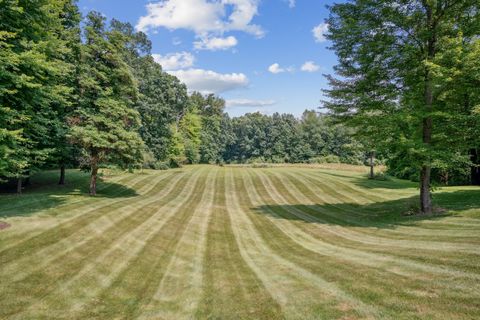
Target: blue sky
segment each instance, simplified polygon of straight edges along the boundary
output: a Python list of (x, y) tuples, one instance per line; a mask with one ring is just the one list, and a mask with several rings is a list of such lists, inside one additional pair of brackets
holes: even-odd
[(327, 86), (322, 73), (331, 73), (336, 60), (334, 53), (326, 48), (330, 45), (321, 35), (327, 29), (324, 20), (329, 14), (325, 6), (334, 1), (308, 0), (197, 0), (80, 0), (79, 5), (83, 13), (93, 10), (99, 11), (108, 17), (130, 22), (140, 30), (146, 32), (152, 41), (154, 58), (163, 66), (166, 71), (179, 77), (190, 89), (207, 93), (212, 92), (227, 100), (227, 112), (233, 116), (256, 111), (270, 114), (274, 112), (300, 114), (306, 109), (318, 108), (322, 96), (321, 89)]

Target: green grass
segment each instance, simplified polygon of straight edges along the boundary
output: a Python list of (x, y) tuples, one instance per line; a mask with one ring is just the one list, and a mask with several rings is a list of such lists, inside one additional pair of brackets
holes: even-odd
[(435, 205), (449, 210), (445, 214), (428, 217), (403, 216), (419, 191), (414, 183), (393, 179), (387, 181), (367, 180), (362, 168), (348, 167), (275, 167), (267, 168), (193, 166), (180, 169), (129, 174), (111, 173), (100, 182), (98, 198), (87, 197), (88, 176), (78, 171), (69, 171), (67, 187), (56, 186), (57, 172), (43, 172), (32, 179), (33, 184), (23, 196), (0, 195), (0, 221), (11, 226), (0, 231), (0, 319), (476, 319), (480, 313), (480, 187), (450, 187), (437, 190), (434, 196)]

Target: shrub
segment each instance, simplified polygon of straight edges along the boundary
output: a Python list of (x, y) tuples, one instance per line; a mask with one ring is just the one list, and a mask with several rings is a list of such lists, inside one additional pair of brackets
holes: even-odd
[(173, 157), (169, 159), (168, 166), (171, 168), (181, 168), (183, 165), (182, 161), (180, 160), (182, 159), (174, 158)]
[(170, 166), (165, 162), (157, 161), (154, 165), (153, 169), (160, 170), (166, 170), (170, 169)]
[(368, 177), (370, 179), (382, 181), (386, 181), (391, 180), (389, 175), (382, 171), (379, 172), (375, 172), (373, 179), (372, 177), (371, 179), (369, 174)]
[(254, 163), (253, 165), (252, 163), (252, 168), (267, 168), (273, 166), (267, 163)]

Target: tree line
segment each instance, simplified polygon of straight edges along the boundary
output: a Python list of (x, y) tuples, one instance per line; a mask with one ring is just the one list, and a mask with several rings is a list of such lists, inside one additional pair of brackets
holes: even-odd
[(335, 69), (336, 74), (327, 76), (330, 84), (324, 104), (327, 114), (307, 109), (299, 119), (289, 114), (264, 115), (256, 112), (232, 119), (225, 111), (225, 101), (217, 96), (192, 93), (176, 78), (163, 71), (151, 56), (151, 42), (145, 34), (137, 31), (129, 24), (113, 19), (109, 21), (97, 11), (82, 17), (74, 0), (0, 0), (0, 178), (15, 181), (19, 193), (33, 172), (46, 168), (60, 168), (59, 184), (65, 184), (65, 168), (78, 167), (91, 171), (90, 194), (95, 195), (98, 169), (106, 164), (127, 168), (144, 167), (162, 169), (191, 163), (306, 162), (339, 162), (362, 164), (369, 158), (372, 176), (376, 156), (386, 163), (390, 174), (420, 181), (421, 210), (426, 213), (432, 212), (431, 189), (434, 183), (480, 183), (480, 108), (480, 4), (475, 0), (374, 1), (353, 0), (330, 7), (328, 38), (339, 62)]
[(5, 180), (15, 181), (19, 193), (35, 171), (46, 168), (59, 168), (59, 184), (65, 184), (65, 168), (78, 167), (91, 171), (90, 194), (95, 195), (98, 171), (101, 166), (112, 165), (127, 168), (147, 167), (157, 169), (179, 166), (188, 163), (298, 162), (315, 161), (341, 161), (357, 163), (362, 161), (363, 149), (350, 135), (346, 128), (313, 111), (306, 111), (300, 120), (289, 114), (265, 115), (254, 113), (231, 119), (225, 111), (225, 101), (214, 95), (188, 94), (187, 89), (177, 78), (165, 72), (152, 58), (150, 41), (144, 33), (136, 31), (132, 25), (113, 19), (109, 21), (99, 12), (90, 12), (83, 18), (74, 0), (0, 0), (0, 176)]

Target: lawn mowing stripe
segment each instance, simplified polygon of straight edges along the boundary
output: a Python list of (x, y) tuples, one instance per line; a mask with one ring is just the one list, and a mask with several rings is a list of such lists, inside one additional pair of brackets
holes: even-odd
[[(68, 217), (75, 215), (75, 210), (79, 210), (85, 202), (92, 206), (92, 197), (81, 194), (79, 195), (64, 195), (65, 199), (74, 198), (74, 200), (67, 200), (67, 203), (62, 203), (52, 208), (47, 208), (39, 211), (27, 217), (11, 217), (4, 219), (7, 221), (13, 226), (6, 230), (1, 234), (1, 239), (4, 244), (9, 243), (9, 246), (13, 245), (9, 242), (14, 238), (24, 240), (25, 236), (33, 237), (46, 229), (58, 223)], [(128, 182), (123, 186), (119, 185), (115, 187), (119, 190), (110, 196), (119, 196), (128, 191), (128, 186), (140, 180), (147, 181), (146, 176), (140, 176), (130, 175)], [(48, 197), (49, 194), (37, 193), (32, 193), (31, 196), (40, 199), (44, 199), (47, 201), (52, 201)], [(96, 197), (94, 201), (112, 201), (109, 199)], [(6, 247), (2, 246), (2, 250), (6, 249)], [(23, 203), (23, 197), (21, 202)]]
[[(253, 216), (252, 220), (264, 239), (275, 252), (316, 274), (320, 274), (351, 292), (356, 296), (361, 296), (364, 301), (382, 308), (382, 316), (377, 318), (384, 318), (391, 317), (397, 319), (397, 313), (407, 314), (409, 318), (415, 318), (419, 305), (425, 309), (426, 303), (434, 305), (429, 311), (434, 312), (435, 308), (442, 307), (434, 304), (436, 300), (429, 297), (407, 296), (402, 287), (414, 288), (420, 292), (430, 287), (432, 292), (450, 292), (441, 284), (445, 284), (443, 277), (431, 278), (429, 273), (423, 271), (423, 280), (417, 278), (397, 276), (387, 273), (381, 269), (366, 268), (360, 264), (353, 264), (340, 259), (323, 258), (313, 255), (312, 252), (300, 246), (289, 237), (285, 237), (283, 232), (277, 228), (273, 229), (261, 221), (268, 221), (267, 217), (258, 214)], [(462, 293), (471, 292), (473, 296), (478, 296), (478, 291), (475, 295), (475, 290), (471, 290), (462, 283), (458, 288)], [(262, 183), (257, 178), (254, 184), (245, 186), (247, 190), (258, 189)], [(251, 205), (255, 206), (259, 203), (264, 203), (263, 199)], [(251, 184), (254, 181), (245, 180)], [(452, 295), (452, 297), (458, 298), (458, 295)], [(450, 311), (455, 309), (450, 306)]]
[[(73, 276), (80, 271), (85, 264), (91, 259), (95, 259), (97, 253), (108, 249), (111, 243), (116, 239), (129, 232), (129, 228), (132, 223), (141, 223), (144, 216), (150, 214), (150, 209), (143, 212), (139, 209), (139, 215), (134, 212), (120, 222), (113, 228), (95, 238), (87, 242), (71, 254), (67, 255), (68, 259), (63, 259), (60, 257), (45, 268), (37, 270), (37, 272), (31, 274), (26, 278), (8, 285), (2, 293), (7, 295), (12, 292), (16, 294), (16, 299), (13, 304), (8, 304), (0, 310), (10, 314), (18, 312), (19, 309), (25, 309), (25, 304), (32, 305), (32, 299), (43, 299), (55, 289), (53, 283), (60, 284)], [(42, 286), (30, 287), (28, 286), (40, 282), (44, 285)], [(9, 303), (8, 299), (2, 299), (0, 303)]]
[[(145, 198), (138, 196), (138, 197), (119, 200), (115, 199), (110, 200), (109, 203), (102, 203), (101, 207), (88, 206), (88, 209), (82, 208), (78, 208), (78, 212), (87, 211), (64, 219), (59, 219), (59, 223), (46, 230), (44, 230), (39, 234), (23, 241), (17, 246), (10, 247), (0, 253), (4, 265), (20, 253), (24, 255), (31, 255), (36, 249), (40, 249), (51, 244), (55, 244), (60, 240), (74, 234), (84, 228), (88, 228), (95, 227), (96, 221), (91, 218), (108, 220), (108, 215), (117, 215), (117, 211), (124, 212), (128, 212), (128, 208), (135, 208), (136, 204), (141, 203)], [(157, 176), (152, 184), (156, 187), (160, 186), (168, 181), (164, 178), (173, 178), (170, 174), (169, 176)], [(103, 211), (108, 208), (108, 214)]]
[[(86, 226), (92, 225), (92, 218), (96, 219), (101, 218), (105, 215), (104, 209), (108, 209), (108, 214), (113, 214), (119, 211), (126, 211), (145, 199), (141, 196), (137, 196), (132, 198), (114, 199), (109, 199), (108, 203), (102, 202), (98, 207), (94, 205), (89, 205), (87, 211), (82, 213), (85, 209), (81, 207), (74, 211), (79, 211), (79, 213), (64, 219), (58, 219), (58, 223), (36, 235), (25, 239), (15, 246), (11, 246), (0, 252), (1, 258), (3, 263), (7, 263), (14, 257), (18, 255), (25, 255), (30, 254), (37, 249), (53, 243), (76, 232)], [(153, 187), (149, 185), (149, 189), (153, 189), (166, 182), (164, 178), (172, 178), (172, 174), (167, 176), (157, 176), (158, 180), (153, 183)], [(149, 182), (141, 180), (145, 183)], [(147, 176), (146, 180), (149, 180)]]
[[(7, 212), (11, 211), (18, 210), (24, 207), (28, 207), (32, 205), (32, 202), (47, 202), (50, 200), (46, 196), (55, 195), (61, 187), (57, 189), (49, 190), (42, 192), (28, 192), (21, 195), (21, 201), (6, 201), (3, 203), (12, 204), (12, 206), (1, 207), (2, 211)], [(129, 191), (127, 187), (140, 180), (145, 176), (139, 175), (129, 174), (125, 174), (121, 180), (117, 183), (113, 185), (109, 184), (99, 183), (97, 190), (100, 195), (107, 190), (112, 189), (116, 192), (113, 194), (121, 194)], [(87, 197), (80, 193), (75, 195), (80, 197), (81, 195), (82, 199), (77, 199), (73, 201), (68, 203), (68, 205), (75, 203), (84, 202), (91, 198)], [(13, 199), (13, 197), (18, 200), (18, 196), (10, 196), (1, 195), (0, 199), (5, 200)], [(86, 186), (88, 182), (86, 179), (78, 179), (79, 181), (75, 185), (80, 186), (84, 182)], [(41, 194), (41, 197), (38, 195)]]
[[(474, 253), (479, 253), (473, 250), (474, 245), (467, 244), (473, 252), (467, 256), (464, 243), (455, 244), (455, 242), (449, 243), (445, 242), (438, 244), (438, 242), (429, 243), (425, 241), (407, 240), (392, 240), (383, 236), (379, 237), (378, 233), (375, 229), (367, 228), (357, 229), (344, 227), (331, 222), (329, 218), (325, 223), (323, 212), (326, 209), (318, 207), (301, 207), (297, 207), (302, 211), (313, 216), (318, 217), (318, 213), (322, 212), (319, 219), (312, 225), (316, 225), (318, 221), (323, 226), (328, 227), (322, 229), (332, 234), (336, 234), (342, 238), (328, 236), (325, 232), (316, 232), (314, 227), (309, 224), (299, 224), (299, 227), (313, 236), (333, 244), (337, 244), (342, 243), (342, 246), (380, 254), (387, 254), (387, 255), (415, 261), (422, 264), (433, 265), (455, 271), (478, 274), (478, 266), (474, 263), (475, 259)], [(298, 202), (298, 198), (303, 199), (305, 197), (303, 193), (298, 193), (295, 184), (289, 183), (288, 179), (282, 179), (282, 182), (274, 181), (275, 186), (285, 185), (282, 189), (282, 194), (286, 195), (291, 194), (295, 196), (293, 203)], [(442, 235), (439, 235), (439, 239), (445, 240)], [(418, 249), (414, 251), (410, 250), (413, 247)], [(374, 236), (368, 235), (369, 230)], [(387, 237), (390, 230), (388, 228)], [(288, 200), (293, 201), (290, 197)]]
[[(439, 266), (455, 271), (478, 274), (478, 265), (474, 264), (475, 258), (474, 254), (466, 255), (464, 250), (457, 244), (453, 243), (445, 249), (447, 243), (441, 243), (439, 248), (436, 243), (430, 244), (423, 242), (420, 246), (418, 241), (404, 241), (400, 246), (398, 240), (391, 241), (391, 239), (382, 237), (372, 237), (364, 232), (358, 232), (352, 228), (348, 228), (320, 219), (312, 224), (298, 224), (299, 227), (313, 236), (335, 245), (342, 243), (342, 246), (380, 254), (388, 254), (388, 255), (416, 261), (423, 264)], [(297, 203), (303, 201), (305, 196), (296, 189), (296, 186), (287, 179), (283, 179), (281, 174), (272, 174), (279, 179), (272, 182), (277, 187), (281, 187), (281, 191), (283, 195), (292, 195), (287, 199), (292, 203)], [(319, 216), (314, 214), (324, 210), (312, 213), (316, 208), (299, 206), (299, 210), (316, 217)], [(326, 231), (330, 234), (329, 238), (324, 232), (316, 232), (313, 226), (322, 226), (321, 231)], [(335, 237), (332, 239), (331, 235), (337, 235), (341, 238)], [(412, 247), (419, 248), (413, 252)], [(364, 244), (370, 244), (370, 246), (362, 245)], [(365, 237), (368, 241), (363, 241)], [(362, 244), (359, 249), (359, 243)], [(478, 250), (474, 253), (478, 254)]]
[(218, 168), (211, 168), (204, 186), (205, 190), (198, 205), (194, 210), (192, 218), (190, 219), (182, 236), (176, 245), (171, 259), (168, 264), (156, 291), (152, 297), (149, 304), (141, 307), (143, 313), (141, 318), (146, 319), (156, 318), (163, 319), (191, 319), (196, 311), (200, 299), (202, 295), (203, 277), (203, 263), (206, 246), (206, 235), (210, 218), (212, 212)]
[[(338, 235), (345, 240), (336, 238), (325, 240), (326, 236), (324, 232), (315, 232), (311, 227), (311, 223), (298, 225), (315, 237), (321, 237), (323, 241), (327, 241), (332, 244), (343, 243), (343, 247), (358, 249), (358, 243), (364, 244), (360, 249), (363, 251), (367, 251), (379, 254), (386, 254), (395, 256), (404, 259), (412, 260), (420, 263), (442, 267), (451, 269), (469, 274), (479, 274), (480, 267), (474, 262), (479, 251), (475, 249), (473, 245), (466, 250), (462, 250), (463, 243), (459, 242), (459, 244), (444, 242), (445, 238), (443, 234), (438, 235), (438, 239), (442, 239), (443, 243), (422, 241), (412, 240), (401, 240), (401, 244), (397, 239), (393, 239), (383, 236), (379, 237), (377, 229), (367, 228), (362, 228), (360, 233), (357, 229), (344, 227), (330, 221), (331, 219), (324, 220), (326, 209), (318, 206), (314, 207), (307, 207), (299, 205), (298, 208), (301, 211), (316, 217), (314, 224), (318, 226), (318, 221), (323, 230)], [(282, 194), (286, 195), (290, 194), (296, 197), (287, 199), (293, 203), (308, 203), (309, 201), (303, 193), (298, 191), (297, 187), (301, 181), (296, 180), (294, 184), (288, 179), (281, 179), (282, 174), (275, 174), (282, 181), (274, 181), (274, 185), (279, 186), (283, 185)], [(371, 230), (372, 236), (365, 230)], [(412, 252), (411, 248), (418, 248)], [(318, 213), (320, 213), (321, 218), (318, 218)]]
[(165, 272), (169, 262), (173, 257), (176, 245), (182, 236), (189, 221), (205, 190), (205, 174), (201, 174), (200, 181), (195, 184), (193, 194), (182, 202), (178, 201), (178, 206), (171, 210), (176, 212), (154, 236), (147, 241), (144, 247), (112, 283), (109, 287), (104, 289), (96, 298), (83, 308), (82, 312), (76, 318), (80, 319), (91, 318), (116, 318), (120, 317), (129, 319), (139, 317), (143, 312), (142, 307), (149, 304)]
[[(464, 231), (464, 228), (457, 228), (455, 229), (450, 226), (450, 220), (458, 217), (447, 216), (442, 218), (442, 220), (434, 221), (429, 220), (428, 223), (423, 226), (421, 221), (417, 221), (413, 220), (412, 222), (417, 222), (416, 226), (420, 228), (417, 229), (420, 231), (423, 229), (428, 230), (432, 229), (433, 233), (439, 229), (439, 227), (443, 225), (444, 229), (441, 230), (450, 230), (453, 232), (460, 230)], [(314, 185), (317, 187), (324, 187), (328, 185), (314, 178), (315, 174), (311, 174), (307, 175), (305, 173), (301, 173), (300, 175), (310, 181), (309, 185)], [(412, 189), (409, 194), (405, 194), (405, 197), (409, 197), (415, 196), (417, 192), (416, 189)], [(351, 207), (356, 208), (361, 212), (362, 208), (355, 205), (342, 203), (342, 205)], [(477, 224), (477, 227), (480, 227), (480, 219), (472, 219), (471, 224)], [(339, 183), (335, 180), (331, 180), (332, 184)], [(399, 199), (398, 195), (391, 200), (397, 200)], [(435, 225), (439, 225), (440, 226), (434, 229), (431, 227)], [(405, 199), (407, 204), (408, 199)], [(455, 221), (454, 223), (451, 225), (455, 225)]]
[[(412, 236), (420, 232), (424, 234), (429, 234), (428, 241), (423, 241), (425, 248), (430, 247), (431, 240), (436, 240), (444, 243), (444, 237), (449, 235), (442, 230), (439, 230), (428, 232), (428, 229), (416, 228), (412, 229), (411, 226), (396, 226), (395, 229), (389, 224), (375, 223), (367, 222), (371, 221), (372, 216), (370, 213), (370, 219), (366, 221), (365, 217), (349, 218), (341, 212), (354, 212), (354, 209), (345, 209), (345, 206), (340, 207), (334, 204), (328, 206), (329, 210), (323, 210), (327, 208), (327, 206), (318, 206), (309, 209), (321, 210), (323, 211), (322, 216), (327, 215), (329, 220), (335, 221), (340, 225), (344, 225), (343, 221), (350, 225), (356, 225), (363, 228), (361, 234), (370, 233), (374, 233), (376, 237), (385, 236), (391, 239), (395, 235), (402, 240), (406, 238), (410, 240), (407, 241), (416, 240), (422, 241), (421, 235), (412, 239)], [(303, 180), (293, 175), (286, 174), (292, 180), (295, 180), (289, 188), (296, 188), (302, 196), (308, 199), (312, 202), (316, 202), (315, 199), (318, 199), (318, 195), (311, 192)], [(470, 252), (478, 252), (474, 246), (466, 244), (466, 250)], [(458, 246), (453, 246), (449, 244), (443, 247), (451, 246), (452, 250), (457, 250)], [(361, 212), (364, 208), (358, 207), (356, 212)], [(374, 241), (384, 241), (382, 240), (371, 239)], [(475, 237), (474, 232), (470, 236)], [(452, 236), (455, 237), (454, 233)]]
[(331, 176), (318, 171), (312, 172), (306, 172), (303, 170), (299, 172), (302, 174), (308, 174), (308, 176), (320, 182), (324, 185), (330, 185), (334, 184), (336, 186), (335, 190), (346, 199), (351, 199), (353, 198), (356, 203), (361, 204), (376, 202), (380, 202), (389, 200), (393, 197), (386, 196), (385, 194), (381, 194), (373, 190), (358, 187), (354, 187), (354, 183), (349, 183), (342, 178), (335, 178)]
[[(96, 197), (97, 198), (87, 197), (91, 200), (88, 202), (88, 208), (85, 213), (85, 208), (82, 206), (78, 206), (75, 204), (69, 204), (59, 209), (58, 208), (52, 209), (52, 211), (64, 212), (56, 217), (47, 217), (41, 221), (46, 221), (50, 224), (45, 228), (40, 228), (40, 232), (35, 232), (32, 234), (28, 234), (26, 239), (23, 232), (20, 236), (20, 239), (16, 239), (15, 243), (3, 247), (0, 252), (3, 259), (5, 259), (6, 251), (18, 246), (27, 245), (31, 245), (31, 242), (37, 241), (46, 235), (51, 234), (52, 230), (59, 227), (73, 226), (73, 228), (78, 221), (85, 220), (85, 216), (91, 217), (90, 215), (114, 203), (120, 208), (126, 202), (132, 203), (132, 198), (125, 198), (121, 199), (113, 198), (108, 199)], [(153, 186), (147, 182), (151, 182), (151, 177), (143, 177), (133, 186), (142, 188), (148, 186), (149, 190)], [(22, 221), (26, 224), (31, 221), (35, 222), (39, 221), (37, 217), (30, 217)], [(17, 231), (14, 224), (11, 231)], [(167, 175), (165, 178), (171, 177), (171, 175)], [(136, 200), (138, 200), (140, 196), (136, 196)], [(73, 208), (69, 209), (71, 205)], [(120, 197), (121, 193), (118, 194)]]
[(296, 172), (303, 177), (307, 176), (311, 180), (313, 180), (320, 183), (321, 192), (327, 193), (337, 199), (340, 199), (341, 203), (349, 203), (355, 205), (361, 205), (374, 202), (368, 197), (370, 196), (367, 192), (358, 190), (344, 190), (345, 185), (339, 180), (331, 179), (327, 176), (320, 176), (314, 172), (305, 172), (300, 170)]
[[(382, 282), (386, 280), (390, 280), (401, 282), (402, 279), (408, 279), (410, 278), (387, 273), (380, 269), (365, 268), (364, 266), (349, 262), (341, 258), (327, 256), (323, 257), (316, 254), (304, 248), (289, 237), (285, 236), (284, 232), (277, 227), (267, 216), (253, 213), (251, 218), (259, 232), (267, 243), (276, 253), (317, 274), (322, 275), (331, 281), (343, 287), (356, 296), (359, 294), (358, 290), (352, 290), (352, 286), (356, 286), (361, 282), (360, 291), (365, 291), (363, 287), (365, 283), (363, 279), (369, 279), (365, 282), (372, 283), (366, 289), (365, 296), (361, 295), (363, 300), (371, 305), (380, 306), (377, 299), (390, 293), (384, 291)], [(257, 199), (252, 203), (252, 207), (256, 208), (259, 204), (263, 204), (265, 200), (259, 197), (258, 191), (262, 182), (257, 178), (254, 182), (250, 176), (251, 172), (247, 172), (245, 180), (245, 189), (250, 190), (257, 195)], [(383, 307), (379, 313), (382, 315), (375, 318), (388, 318)], [(343, 310), (349, 310), (348, 305), (340, 307)], [(361, 317), (358, 315), (352, 318), (356, 318)], [(356, 272), (362, 272), (361, 276)]]
[[(385, 227), (390, 228), (390, 224), (379, 221), (372, 220), (372, 218), (378, 218), (378, 216), (367, 212), (360, 206), (349, 203), (345, 203), (342, 198), (333, 197), (335, 203), (326, 204), (325, 207), (332, 208), (335, 213), (341, 213), (343, 214), (337, 218), (343, 220), (349, 224), (361, 227), (375, 227), (380, 228)], [(330, 192), (332, 189), (330, 185), (327, 185), (308, 176), (300, 175), (300, 178), (288, 173), (289, 176), (296, 180), (297, 187), (305, 194), (310, 194), (309, 198), (317, 199), (318, 203), (325, 203), (325, 193), (314, 193), (312, 190), (312, 184), (315, 189), (320, 188)], [(368, 218), (368, 222), (362, 221), (366, 218)], [(335, 217), (333, 213), (330, 216)], [(378, 232), (378, 228), (374, 231)]]
[[(162, 190), (154, 197), (147, 198), (151, 201), (141, 203), (141, 207), (135, 211), (123, 212), (119, 214), (115, 214), (113, 218), (108, 218), (107, 214), (93, 221), (87, 226), (67, 237), (66, 237), (55, 243), (45, 247), (22, 259), (16, 260), (9, 266), (3, 266), (2, 272), (6, 274), (15, 274), (6, 281), (19, 281), (24, 277), (38, 269), (44, 268), (57, 259), (62, 259), (63, 255), (74, 254), (76, 249), (88, 244), (92, 239), (102, 234), (111, 228), (115, 228), (117, 223), (125, 219), (129, 218), (132, 214), (136, 214), (144, 208), (160, 201), (171, 193), (177, 185), (180, 179), (185, 176), (178, 175), (171, 180), (166, 180), (171, 185), (167, 188)], [(23, 265), (35, 265), (35, 270), (25, 269), (21, 267)], [(154, 181), (151, 182), (157, 186), (160, 181)]]
[[(294, 168), (242, 168), (194, 166), (180, 170), (149, 174), (147, 183), (135, 186), (151, 192), (128, 198), (124, 207), (117, 207), (116, 202), (126, 200), (127, 193), (117, 199), (84, 198), (82, 204), (72, 205), (75, 194), (63, 195), (58, 207), (42, 208), (42, 202), (31, 202), (38, 214), (30, 217), (11, 218), (15, 226), (0, 232), (0, 241), (8, 238), (8, 244), (17, 241), (19, 232), (28, 237), (29, 224), (38, 226), (33, 232), (47, 227), (46, 221), (57, 223), (82, 216), (82, 212), (100, 206), (101, 215), (90, 215), (89, 221), (78, 230), (60, 235), (52, 233), (62, 245), (51, 243), (40, 245), (27, 256), (18, 255), (4, 268), (0, 263), (0, 318), (19, 319), (131, 319), (135, 318), (262, 319), (475, 319), (480, 309), (479, 255), (451, 249), (460, 246), (474, 246), (480, 243), (478, 211), (473, 195), (451, 206), (462, 215), (420, 220), (399, 216), (408, 195), (404, 189), (384, 195), (392, 200), (357, 205), (347, 198), (359, 197), (362, 202), (373, 192), (383, 193), (381, 189), (369, 188), (373, 182), (350, 173), (335, 179), (335, 175)], [(446, 270), (450, 273), (404, 266), (406, 262)], [(386, 266), (382, 261), (372, 266), (368, 265), (384, 257), (396, 259)], [(173, 176), (152, 187), (163, 174)], [(439, 196), (443, 204), (458, 196)], [(180, 300), (195, 300), (191, 306), (181, 305)], [(69, 211), (53, 217), (63, 205)], [(446, 188), (451, 192), (470, 188)], [(446, 251), (439, 248), (442, 243), (448, 244)], [(344, 195), (333, 193), (340, 188)], [(158, 301), (158, 292), (165, 299)], [(361, 196), (363, 187), (368, 194)], [(427, 239), (433, 244), (426, 248)], [(35, 197), (49, 196), (47, 192)], [(342, 184), (353, 184), (346, 189)]]
[[(335, 225), (335, 220), (326, 218), (325, 215), (329, 215), (328, 211), (318, 206), (307, 206), (297, 205), (298, 209), (306, 214), (309, 217), (303, 220), (325, 224), (331, 224), (324, 230), (334, 233), (338, 236), (349, 240), (371, 245), (385, 246), (401, 248), (408, 248), (415, 247), (420, 249), (429, 250), (451, 251), (455, 252), (460, 251), (473, 254), (480, 254), (478, 246), (468, 243), (453, 243), (441, 241), (423, 241), (419, 239), (411, 239), (407, 240), (399, 239), (392, 239), (379, 234), (376, 229), (369, 228), (365, 228), (360, 232), (341, 226), (342, 222), (341, 219), (339, 225)], [(299, 191), (295, 184), (291, 183), (288, 179), (283, 179), (275, 174), (269, 178), (277, 180), (272, 183), (276, 186), (283, 186), (285, 192), (281, 193), (287, 196), (290, 195), (289, 199), (284, 199), (290, 203), (309, 203), (312, 201)], [(439, 238), (445, 236), (440, 233)]]
[[(353, 263), (361, 263), (371, 267), (380, 267), (390, 272), (404, 276), (413, 276), (415, 272), (408, 272), (404, 270), (398, 270), (395, 265), (390, 265), (387, 257), (369, 254), (362, 251), (343, 248), (337, 245), (331, 244), (316, 238), (302, 230), (298, 225), (303, 222), (312, 222), (308, 216), (304, 215), (301, 211), (279, 205), (273, 206), (264, 206), (262, 210), (267, 214), (267, 219), (280, 230), (289, 238), (300, 246), (314, 253), (325, 256), (329, 256), (350, 261)], [(261, 199), (257, 203), (285, 203), (286, 200), (282, 197), (269, 181), (265, 181), (265, 176), (257, 170), (254, 172), (256, 180), (260, 181), (260, 185), (255, 185), (251, 182), (252, 186)], [(291, 222), (297, 219), (297, 223)]]
[(267, 291), (260, 280), (244, 261), (238, 247), (227, 210), (226, 198), (228, 192), (234, 192), (226, 188), (226, 170), (224, 167), (217, 181), (215, 197), (215, 204), (207, 235), (207, 248), (204, 260), (204, 290), (201, 303), (194, 318), (201, 319), (223, 319), (227, 318), (242, 319), (281, 319), (282, 315), (280, 307)]
[[(265, 242), (263, 237), (268, 236), (257, 229), (254, 222), (255, 217), (250, 213), (248, 208), (242, 208), (241, 203), (245, 206), (248, 202), (251, 206), (258, 206), (259, 197), (254, 188), (249, 176), (242, 172), (242, 188), (232, 193), (233, 204), (227, 207), (237, 208), (231, 215), (232, 221), (239, 225), (235, 226), (237, 240), (244, 253), (244, 258), (251, 267), (264, 282), (264, 284), (281, 305), (287, 319), (300, 319), (317, 318), (319, 312), (325, 313), (322, 318), (331, 318), (338, 317), (342, 313), (335, 306), (347, 304), (355, 309), (344, 310), (343, 315), (347, 317), (353, 314), (357, 317), (361, 315), (365, 317), (378, 315), (378, 311), (375, 307), (366, 305), (359, 300), (345, 292), (332, 283), (288, 260), (273, 252)], [(243, 201), (237, 200), (237, 195), (241, 196)], [(292, 296), (296, 296), (295, 301), (288, 298)], [(252, 252), (254, 248), (256, 252)]]
[[(438, 267), (438, 266), (397, 258), (392, 255), (371, 253), (361, 250), (354, 249), (328, 243), (316, 238), (296, 225), (291, 218), (293, 216), (300, 221), (304, 221), (315, 222), (314, 217), (308, 215), (295, 208), (283, 207), (277, 207), (279, 210), (273, 210), (271, 206), (265, 208), (271, 216), (270, 220), (289, 237), (298, 244), (311, 251), (322, 255), (333, 256), (354, 262), (364, 264), (370, 267), (381, 268), (387, 271), (406, 276), (413, 277), (419, 274), (418, 271), (434, 273), (456, 277), (463, 277), (475, 280), (480, 280), (480, 275), (472, 273)], [(268, 202), (268, 196), (272, 200), (281, 203), (286, 201), (264, 173), (257, 170), (255, 173), (258, 177), (261, 183), (259, 186), (263, 191), (257, 190), (263, 197), (264, 202)], [(311, 226), (315, 226), (322, 231), (331, 231), (320, 223), (316, 224), (311, 223)], [(402, 265), (402, 270), (397, 267)]]
[[(316, 180), (322, 184), (329, 184), (333, 183), (340, 187), (337, 189), (344, 191), (348, 194), (355, 194), (357, 197), (360, 196), (367, 202), (380, 202), (393, 199), (398, 199), (399, 195), (399, 191), (397, 190), (388, 193), (388, 189), (381, 193), (377, 192), (377, 190), (373, 188), (366, 188), (358, 186), (353, 182), (352, 183), (352, 178), (342, 178), (334, 176), (326, 172), (318, 171), (311, 172), (306, 170), (298, 170), (298, 172), (303, 175), (307, 174), (310, 177)], [(415, 188), (410, 188), (403, 192), (405, 195), (409, 195), (411, 192), (415, 192)], [(367, 177), (361, 176), (354, 179), (360, 179), (366, 181), (367, 183), (371, 181)]]
[[(87, 304), (99, 294), (101, 290), (109, 287), (115, 279), (118, 276), (127, 268), (130, 262), (135, 259), (137, 254), (143, 250), (148, 241), (158, 232), (175, 213), (180, 199), (189, 197), (193, 191), (199, 176), (197, 173), (192, 175), (182, 176), (182, 180), (187, 180), (181, 185), (185, 186), (180, 193), (171, 192), (179, 186), (176, 182), (170, 185), (168, 194), (173, 196), (166, 203), (152, 203), (148, 206), (153, 206), (154, 211), (153, 215), (144, 220), (141, 224), (137, 226), (117, 240), (104, 252), (82, 268), (79, 272), (62, 284), (53, 292), (49, 298), (49, 302), (50, 307), (45, 307), (48, 311), (56, 308), (61, 312), (68, 311), (69, 317), (74, 318), (76, 313), (81, 312), (83, 307)], [(59, 307), (58, 304), (58, 296), (61, 296), (64, 301)], [(41, 303), (46, 305), (44, 298)]]

